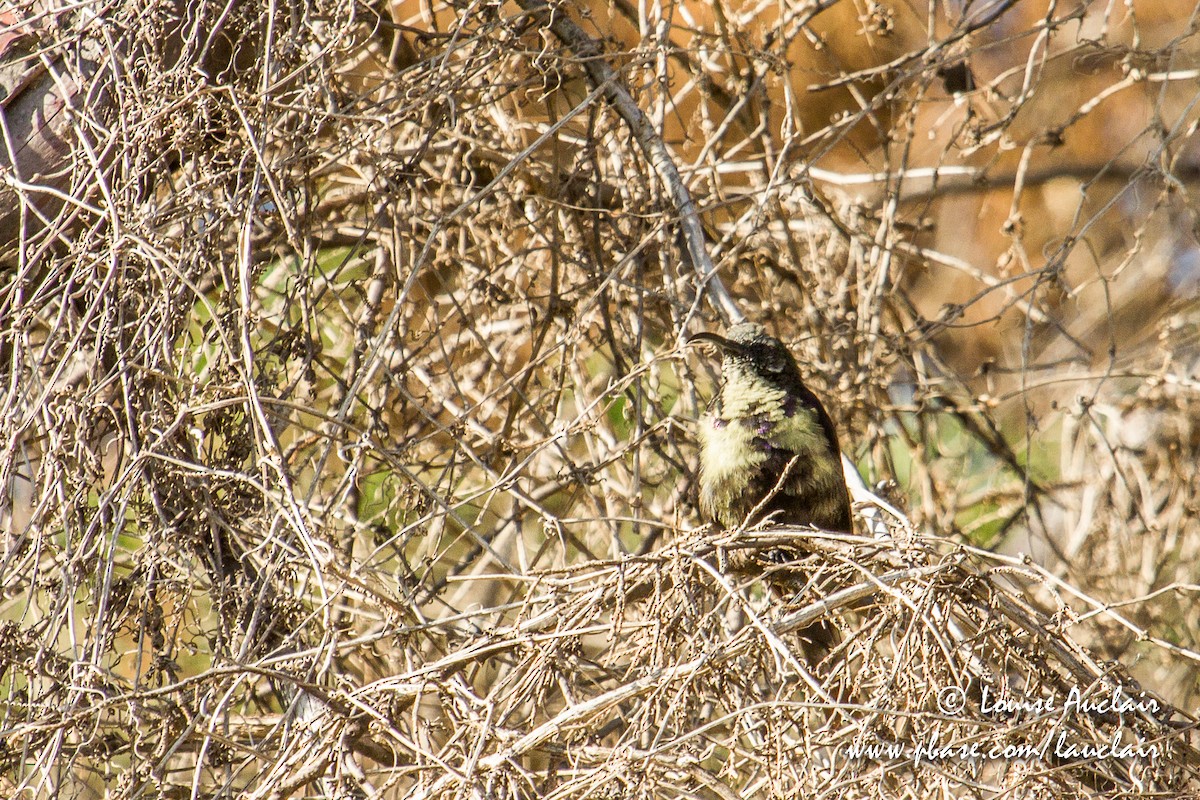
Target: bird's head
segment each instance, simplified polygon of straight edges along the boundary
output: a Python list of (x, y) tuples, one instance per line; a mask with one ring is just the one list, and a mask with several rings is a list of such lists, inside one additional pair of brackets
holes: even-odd
[(726, 337), (707, 332), (698, 333), (688, 339), (688, 343), (710, 342), (720, 348), (723, 357), (722, 371), (727, 377), (732, 373), (747, 373), (777, 386), (789, 387), (801, 381), (799, 370), (791, 354), (780, 340), (768, 334), (763, 326), (756, 323), (745, 322), (729, 327)]

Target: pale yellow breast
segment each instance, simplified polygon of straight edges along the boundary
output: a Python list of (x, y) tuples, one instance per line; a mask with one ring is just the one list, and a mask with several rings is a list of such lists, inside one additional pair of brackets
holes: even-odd
[(766, 453), (753, 446), (754, 432), (735, 420), (727, 422), (723, 427), (714, 427), (714, 418), (705, 415), (699, 429), (701, 448), (701, 467), (705, 482), (717, 480), (727, 480), (735, 485), (735, 491), (745, 489), (756, 466), (766, 459)]
[(735, 506), (735, 499), (747, 493), (750, 482), (766, 457), (765, 453), (753, 447), (753, 432), (733, 420), (721, 427), (714, 427), (714, 417), (705, 415), (698, 431), (701, 445), (701, 475), (699, 500), (702, 513), (708, 518), (727, 526), (736, 525), (740, 520), (726, 519), (725, 512)]
[[(784, 391), (743, 374), (737, 369), (727, 369), (717, 416), (711, 412), (702, 417), (698, 433), (701, 446), (701, 510), (710, 518), (715, 518), (716, 509), (741, 508), (748, 500), (752, 505), (758, 499), (743, 497), (769, 455), (755, 439), (764, 438), (776, 449), (798, 453), (811, 453), (815, 456), (804, 461), (807, 474), (793, 476), (803, 482), (827, 482), (840, 465), (836, 459), (827, 456), (828, 448), (817, 414), (801, 406), (788, 418), (783, 411)], [(751, 416), (766, 421), (768, 430), (762, 435), (755, 427), (742, 422)], [(737, 524), (741, 520), (724, 520), (727, 525)]]

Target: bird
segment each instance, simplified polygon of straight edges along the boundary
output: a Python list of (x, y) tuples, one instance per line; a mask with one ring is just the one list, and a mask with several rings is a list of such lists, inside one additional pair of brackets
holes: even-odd
[(841, 466), (841, 453), (834, 424), (819, 399), (804, 383), (796, 362), (784, 344), (757, 323), (743, 322), (729, 327), (724, 337), (705, 331), (688, 338), (688, 344), (707, 342), (719, 347), (722, 355), (722, 382), (699, 426), (700, 454), (699, 502), (702, 515), (727, 529), (748, 527), (763, 521), (792, 525), (809, 525), (835, 532), (853, 532), (850, 501)]

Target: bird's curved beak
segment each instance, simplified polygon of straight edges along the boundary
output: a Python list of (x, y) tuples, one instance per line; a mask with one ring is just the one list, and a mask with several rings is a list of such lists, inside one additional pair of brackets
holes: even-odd
[(727, 352), (739, 353), (745, 353), (745, 348), (739, 344), (716, 334), (709, 332), (700, 332), (689, 337), (686, 341), (687, 346), (703, 342), (707, 342), (715, 345)]

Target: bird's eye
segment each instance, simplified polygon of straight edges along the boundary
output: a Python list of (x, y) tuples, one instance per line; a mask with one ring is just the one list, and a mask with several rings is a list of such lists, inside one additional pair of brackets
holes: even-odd
[(767, 360), (766, 365), (769, 371), (777, 373), (783, 371), (785, 364), (784, 360), (776, 355)]

